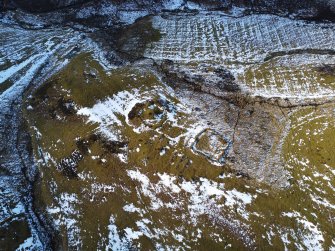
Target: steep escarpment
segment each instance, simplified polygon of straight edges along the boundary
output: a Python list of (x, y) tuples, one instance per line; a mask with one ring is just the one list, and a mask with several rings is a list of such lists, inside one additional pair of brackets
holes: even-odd
[(129, 1), (107, 0), (102, 1), (96, 0), (95, 1), (89, 0), (32, 0), (28, 1), (18, 0), (2, 0), (2, 4), (3, 8), (12, 8), (18, 7), (30, 11), (35, 12), (52, 11), (60, 8), (73, 7), (79, 7), (85, 4), (96, 6), (103, 4), (111, 5), (118, 9), (123, 6), (127, 6), (128, 10), (145, 10), (151, 13), (165, 9), (169, 10), (186, 9), (220, 10), (230, 10), (236, 7), (245, 7), (250, 11), (268, 13), (283, 15), (295, 15), (293, 16), (309, 19), (317, 19), (321, 20), (325, 19), (334, 20), (335, 16), (335, 4), (334, 0), (307, 0), (303, 1), (295, 0), (291, 1), (285, 0), (269, 0), (271, 1), (259, 0), (248, 1), (242, 0), (196, 0), (192, 1), (182, 0), (163, 0), (151, 2), (147, 0), (137, 1), (127, 0)]

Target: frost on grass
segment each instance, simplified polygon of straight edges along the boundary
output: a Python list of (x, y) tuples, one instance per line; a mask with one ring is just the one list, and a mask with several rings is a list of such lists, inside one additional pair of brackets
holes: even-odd
[[(130, 91), (121, 91), (103, 101), (98, 101), (92, 108), (84, 107), (78, 110), (77, 114), (86, 116), (88, 118), (87, 122), (99, 124), (98, 131), (111, 140), (122, 140), (122, 133), (123, 123), (126, 123), (137, 135), (147, 131), (153, 130), (159, 135), (163, 135), (169, 139), (172, 144), (178, 144), (182, 138), (186, 145), (190, 146), (196, 139), (198, 133), (204, 130), (205, 122), (203, 121), (193, 122), (190, 113), (190, 109), (185, 105), (175, 101), (173, 96), (169, 94), (169, 88), (165, 86), (156, 86), (151, 90), (144, 90), (134, 89)], [(177, 135), (171, 135), (163, 129), (165, 125), (173, 128), (177, 128), (182, 132)], [(209, 151), (214, 151), (218, 156), (223, 153), (225, 149), (222, 149), (215, 144)], [(212, 160), (220, 163), (220, 157)], [(140, 124), (136, 123), (139, 118)], [(125, 156), (121, 155), (122, 160)]]
[[(17, 137), (16, 133), (18, 133), (17, 114), (19, 114), (22, 97), (27, 88), (43, 83), (45, 79), (66, 65), (73, 54), (73, 50), (80, 47), (84, 44), (90, 44), (87, 40), (82, 38), (80, 32), (76, 32), (69, 28), (62, 29), (58, 28), (31, 31), (20, 28), (14, 24), (6, 24), (6, 20), (2, 20), (0, 27), (0, 105), (1, 109), (0, 114), (0, 125), (2, 141), (6, 138), (9, 139)], [(7, 140), (6, 144), (2, 144), (1, 149), (6, 151), (6, 161), (9, 175), (1, 175), (1, 181), (2, 187), (6, 187), (10, 193), (6, 193), (1, 202), (7, 209), (17, 213), (23, 210), (18, 216), (11, 217), (6, 221), (11, 224), (5, 224), (1, 230), (9, 231), (12, 234), (17, 234), (21, 237), (12, 241), (9, 236), (6, 240), (6, 245), (16, 245), (20, 249), (25, 249), (40, 250), (47, 240), (42, 237), (44, 233), (39, 233), (40, 227), (36, 219), (30, 204), (31, 203), (30, 192), (27, 187), (26, 176), (23, 172), (22, 163), (26, 156), (19, 155), (17, 148), (17, 143), (13, 140)], [(22, 202), (25, 206), (18, 208), (11, 201), (15, 198)], [(26, 21), (35, 23), (35, 28), (40, 28), (40, 24), (37, 23), (28, 16), (29, 20)], [(45, 159), (51, 156), (46, 152), (43, 153)], [(33, 172), (36, 170), (32, 166), (27, 172)], [(27, 234), (26, 240), (22, 242), (21, 238), (25, 238)], [(16, 225), (16, 229), (10, 229)]]
[[(148, 87), (148, 83), (143, 83), (137, 75), (131, 75), (134, 86), (128, 82), (129, 73), (120, 75), (116, 72), (109, 72), (110, 76), (114, 74), (121, 79), (121, 88), (115, 88), (118, 82), (115, 78), (98, 100), (90, 102), (91, 106), (78, 105), (78, 111), (68, 120), (64, 116), (61, 121), (80, 121), (75, 130), (67, 130), (71, 136), (85, 130), (102, 135), (112, 141), (129, 140), (126, 151), (109, 154), (102, 150), (103, 141), (90, 145), (87, 155), (78, 168), (78, 179), (72, 180), (49, 168), (44, 168), (45, 174), (52, 173), (52, 178), (45, 176), (45, 189), (51, 191), (52, 199), (47, 208), (52, 221), (64, 236), (75, 236), (76, 240), (69, 238), (70, 247), (95, 246), (117, 250), (140, 249), (195, 249), (199, 247), (208, 247), (208, 242), (222, 249), (232, 247), (237, 249), (241, 246), (251, 248), (261, 246), (275, 249), (284, 246), (288, 249), (327, 249), (333, 234), (329, 231), (334, 208), (333, 159), (323, 149), (323, 141), (332, 146), (333, 133), (332, 108), (291, 116), (292, 129), (286, 140), (286, 147), (293, 147), (286, 153), (287, 166), (295, 180), (295, 187), (286, 191), (273, 191), (260, 183), (255, 190), (253, 182), (225, 170), (223, 166), (214, 166), (203, 156), (207, 154), (216, 161), (227, 148), (228, 139), (209, 130), (203, 134), (209, 126), (205, 120), (195, 119), (188, 103), (175, 97), (172, 90), (158, 81)], [(289, 63), (291, 72), (295, 63), (304, 64), (304, 58), (297, 55), (289, 55), (270, 60), (268, 65), (262, 63), (267, 53), (259, 51), (253, 54), (235, 54), (241, 59), (246, 58), (252, 61), (250, 72), (257, 73), (257, 67), (264, 67), (264, 72), (275, 72), (275, 68)], [(260, 21), (252, 27), (257, 27), (267, 20), (272, 21), (278, 31), (287, 31), (278, 24), (290, 26), (285, 19), (269, 16), (254, 17)], [(321, 151), (327, 161), (309, 158), (308, 151), (312, 147), (316, 153)], [(216, 21), (214, 27), (225, 21), (227, 17), (208, 16), (198, 20)], [(256, 78), (255, 89), (258, 85), (273, 92), (269, 85)], [(74, 142), (65, 136), (61, 140), (72, 150)], [(317, 63), (319, 59), (331, 62), (327, 55), (320, 56), (310, 55)], [(232, 29), (232, 24), (243, 26), (249, 24), (230, 21), (226, 25)], [(203, 50), (195, 49), (196, 60), (200, 60)], [(64, 94), (75, 99), (74, 91), (64, 90)], [(295, 25), (297, 32), (314, 25), (309, 23), (306, 28)], [(192, 24), (182, 17), (179, 22), (185, 22), (186, 28)], [(199, 24), (192, 32), (208, 26)], [(174, 56), (175, 50), (161, 52)], [(100, 81), (104, 73), (100, 70), (97, 75)], [(44, 130), (40, 140), (47, 139)], [(56, 129), (56, 142), (61, 137)], [(254, 21), (249, 17), (244, 17), (249, 23)], [(197, 32), (203, 35), (205, 40), (207, 32)], [(236, 28), (236, 37), (241, 35)], [(185, 52), (179, 49), (180, 57)], [(231, 40), (235, 36), (230, 30)], [(272, 31), (265, 35), (272, 37)], [(243, 32), (247, 39), (249, 32)], [(297, 88), (289, 92), (299, 92)], [(52, 127), (60, 125), (52, 122)], [(100, 88), (104, 83), (97, 83)], [(50, 182), (54, 177), (57, 182)], [(309, 142), (317, 143), (317, 147)], [(295, 24), (301, 21), (291, 21)], [(89, 83), (84, 81), (87, 88)], [(174, 19), (165, 19), (169, 22)]]
[[(165, 173), (157, 173), (155, 176), (159, 177), (158, 182), (154, 182), (146, 175), (137, 170), (128, 170), (128, 175), (140, 185), (140, 192), (148, 198), (150, 202), (150, 210), (161, 210), (166, 209), (175, 211), (184, 208), (181, 218), (186, 219), (195, 227), (197, 227), (203, 216), (213, 217), (220, 221), (220, 216), (223, 223), (234, 229), (241, 227), (240, 235), (243, 236), (243, 228), (247, 228), (242, 224), (244, 223), (233, 220), (230, 222), (220, 213), (224, 211), (227, 213), (231, 210), (236, 210), (241, 217), (247, 220), (249, 215), (245, 207), (252, 202), (258, 196), (232, 189), (226, 189), (224, 184), (215, 182), (201, 177), (198, 181), (190, 181), (182, 180)], [(160, 198), (162, 194), (168, 195), (172, 199), (166, 202)], [(179, 235), (174, 237), (178, 241), (179, 239), (183, 240), (185, 237)], [(247, 237), (244, 241), (250, 241)], [(236, 217), (231, 214), (230, 217)]]
[(59, 232), (64, 227), (67, 231), (67, 235), (68, 243), (69, 247), (80, 249), (81, 245), (80, 229), (78, 225), (78, 220), (77, 216), (80, 215), (80, 211), (76, 207), (77, 203), (79, 203), (78, 199), (76, 194), (62, 193), (56, 201), (58, 201), (54, 205), (47, 208), (47, 211), (53, 220), (53, 223)]

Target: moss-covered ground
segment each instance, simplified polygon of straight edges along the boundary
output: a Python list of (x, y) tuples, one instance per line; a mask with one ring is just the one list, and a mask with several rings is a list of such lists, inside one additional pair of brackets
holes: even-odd
[[(194, 152), (186, 143), (187, 131), (195, 122), (190, 113), (176, 108), (181, 105), (168, 86), (162, 83), (150, 70), (126, 67), (107, 72), (88, 54), (81, 54), (60, 72), (52, 77), (26, 100), (25, 116), (29, 123), (33, 137), (34, 147), (41, 174), (35, 188), (36, 206), (59, 233), (59, 246), (87, 250), (106, 247), (110, 232), (109, 225), (113, 216), (120, 235), (125, 237), (127, 228), (138, 229), (147, 233), (139, 236), (129, 245), (144, 250), (157, 249), (157, 244), (174, 249), (178, 247), (194, 250), (219, 250), (223, 249), (244, 250), (255, 248), (263, 250), (283, 250), (285, 245), (290, 250), (309, 247), (308, 242), (320, 233), (325, 240), (320, 244), (328, 250), (334, 239), (334, 175), (335, 160), (332, 152), (335, 140), (334, 110), (332, 106), (299, 110), (291, 115), (291, 128), (285, 140), (282, 156), (292, 176), (292, 187), (286, 190), (276, 190), (264, 184), (234, 175), (229, 166), (215, 166), (204, 155)], [(195, 201), (188, 192), (172, 193), (169, 189), (157, 189), (160, 180), (158, 174), (164, 173), (176, 178), (175, 184), (186, 182), (199, 182), (203, 177), (227, 191), (236, 190), (253, 198), (251, 203), (227, 205), (229, 199), (214, 194), (210, 199), (214, 202), (195, 218), (194, 214), (189, 213)], [(120, 124), (109, 121), (107, 116), (99, 123), (92, 122), (89, 117), (78, 114), (81, 108), (91, 109), (98, 103), (102, 103), (117, 97), (118, 93), (138, 91), (140, 99), (126, 115), (110, 110)], [(74, 175), (68, 175), (68, 166), (58, 166), (62, 160), (69, 159), (74, 151), (79, 151), (82, 156), (74, 165)], [(139, 171), (150, 179), (150, 183), (145, 189), (144, 184), (129, 177), (129, 171)], [(102, 124), (110, 132), (119, 136), (117, 140), (108, 138), (101, 129)], [(142, 219), (150, 219), (146, 230), (137, 226)], [(131, 203), (136, 207), (137, 213), (131, 213), (123, 208)], [(202, 147), (208, 149), (209, 139), (203, 140)], [(155, 199), (165, 206), (153, 207)], [(304, 222), (316, 226), (312, 230)], [(207, 199), (198, 204), (207, 205)], [(184, 236), (181, 242), (176, 234)], [(300, 216), (289, 217), (290, 213)], [(200, 229), (201, 234), (195, 238)]]

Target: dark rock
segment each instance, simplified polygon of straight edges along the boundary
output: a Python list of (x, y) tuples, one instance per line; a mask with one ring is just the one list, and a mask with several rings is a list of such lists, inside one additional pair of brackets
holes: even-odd
[(89, 149), (90, 143), (88, 140), (83, 139), (79, 139), (76, 141), (76, 145), (81, 153), (85, 155), (87, 155), (89, 153)]
[(236, 174), (237, 177), (245, 178), (246, 179), (250, 179), (250, 178), (249, 174), (246, 173), (242, 171), (237, 171)]
[(138, 117), (139, 116), (139, 112), (143, 109), (145, 105), (142, 103), (139, 103), (135, 104), (135, 105), (129, 113), (128, 116), (129, 120), (132, 120)]
[(97, 74), (98, 75), (97, 71), (93, 69), (92, 69), (88, 71), (84, 71), (84, 73), (83, 73), (86, 78), (96, 79), (98, 78)]
[(83, 158), (83, 156), (79, 150), (74, 150), (69, 157), (63, 158), (57, 165), (57, 169), (63, 173), (63, 174), (69, 178), (76, 178), (77, 176), (77, 167), (79, 163)]
[(186, 65), (175, 63), (169, 60), (163, 60), (159, 66), (160, 70), (165, 74), (166, 82), (171, 83), (175, 86), (181, 84), (189, 87), (196, 91), (203, 92), (212, 93), (212, 94), (225, 96), (226, 93), (238, 93), (240, 89), (239, 85), (236, 83), (235, 78), (230, 71), (222, 67), (216, 67), (212, 65), (203, 64), (196, 66), (196, 68), (189, 67)]
[(322, 65), (324, 66), (317, 67), (317, 70), (322, 73), (328, 75), (335, 76), (335, 65)]
[(128, 142), (117, 141), (107, 140), (104, 139), (102, 142), (103, 146), (105, 150), (111, 153), (122, 153), (123, 151), (122, 147), (123, 148), (125, 148), (128, 144)]
[(99, 140), (100, 138), (101, 140), (101, 136), (98, 134), (94, 134), (96, 133), (90, 135), (88, 140), (92, 142), (95, 142)]
[(236, 92), (240, 90), (240, 88), (236, 82), (235, 83), (235, 78), (231, 73), (231, 72), (223, 68), (217, 68), (219, 69), (215, 69), (214, 71), (219, 78), (221, 79), (218, 83), (219, 88), (226, 91), (231, 92)]
[(63, 97), (58, 100), (58, 104), (57, 104), (59, 109), (61, 110), (64, 115), (71, 115), (76, 114), (76, 109), (74, 101), (70, 99), (64, 99)]
[(51, 118), (54, 119), (55, 119), (57, 115), (56, 110), (54, 107), (52, 107), (48, 109), (48, 113)]

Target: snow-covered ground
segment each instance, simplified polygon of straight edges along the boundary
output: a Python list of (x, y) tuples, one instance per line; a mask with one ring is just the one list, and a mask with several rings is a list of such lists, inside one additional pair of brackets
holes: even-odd
[[(122, 210), (115, 214), (111, 209), (107, 224), (104, 220), (104, 229), (109, 231), (101, 239), (101, 247), (107, 247), (118, 250), (127, 250), (130, 246), (141, 249), (143, 237), (150, 239), (156, 249), (164, 248), (169, 249), (179, 248), (188, 250), (208, 234), (215, 243), (225, 243), (227, 249), (235, 244), (223, 230), (234, 233), (244, 246), (257, 247), (262, 244), (271, 248), (278, 239), (285, 249), (310, 250), (324, 250), (331, 235), (328, 231), (326, 221), (331, 220), (334, 207), (330, 194), (333, 188), (332, 181), (334, 177), (326, 168), (320, 169), (313, 167), (305, 155), (298, 156), (293, 151), (289, 153), (288, 167), (297, 184), (286, 191), (273, 191), (267, 187), (259, 188), (260, 184), (245, 183), (233, 174), (223, 174), (216, 180), (205, 178), (191, 180), (169, 173), (151, 170), (129, 165), (124, 169), (118, 167), (120, 173), (126, 172), (127, 178), (123, 177), (123, 182), (98, 183), (99, 176), (95, 176), (94, 171), (79, 173), (79, 177), (88, 184), (81, 188), (91, 199), (91, 207), (95, 203), (109, 203), (120, 193), (124, 194), (122, 202), (116, 202)], [(208, 125), (200, 119), (192, 124), (185, 123), (182, 113), (192, 121), (192, 111), (187, 104), (174, 101), (170, 94), (171, 89), (162, 84), (150, 89), (143, 88), (120, 91), (103, 100), (99, 100), (91, 107), (83, 107), (78, 110), (78, 114), (86, 118), (87, 123), (95, 123), (101, 133), (111, 140), (119, 140), (124, 137), (123, 128), (129, 126), (139, 136), (153, 130), (162, 137), (153, 136), (151, 140), (157, 140), (167, 135), (158, 128), (152, 128), (147, 125), (155, 125), (163, 116), (159, 116), (136, 127), (129, 119), (129, 112), (137, 105), (159, 98), (178, 108), (167, 110), (165, 114), (166, 122), (184, 127), (186, 140), (185, 147), (190, 147), (189, 139), (201, 133)], [(75, 207), (84, 208), (85, 203), (90, 203), (84, 198), (77, 200), (68, 201), (68, 209), (62, 211), (55, 209), (65, 205), (61, 199), (56, 199), (58, 206), (54, 206), (51, 212), (57, 226), (61, 227), (68, 226), (67, 234), (80, 237), (85, 226), (78, 227), (83, 218), (88, 217), (80, 210), (76, 212)], [(303, 130), (300, 127), (311, 122), (312, 116), (316, 119), (331, 119), (323, 123), (314, 131), (307, 131), (309, 135), (322, 135), (329, 124), (333, 123), (332, 117), (327, 114), (315, 116), (311, 114), (306, 116), (298, 116), (297, 123), (292, 123), (292, 130)], [(126, 217), (130, 216), (133, 220), (131, 224), (123, 226), (118, 222)], [(304, 141), (294, 137), (291, 145), (301, 144), (305, 148)], [(168, 148), (160, 150), (160, 156), (164, 156), (175, 145), (171, 144)], [(118, 154), (122, 162), (130, 164), (126, 155)], [(212, 224), (209, 230), (202, 226), (204, 219)], [(78, 243), (72, 242), (75, 248), (87, 242), (83, 241)], [(139, 153), (143, 150), (140, 144), (134, 151)], [(91, 189), (92, 182), (102, 189)], [(310, 201), (305, 207), (302, 203), (306, 199)], [(314, 169), (312, 177), (307, 173)], [(298, 198), (294, 198), (293, 194), (297, 194)], [(326, 211), (319, 211), (319, 207)], [(129, 177), (132, 182), (126, 181)], [(70, 224), (66, 219), (71, 219)], [(72, 212), (68, 217), (68, 211)], [(272, 204), (276, 205), (274, 210)]]
[[(68, 63), (70, 58), (83, 49), (83, 45), (85, 45), (85, 49), (93, 52), (103, 62), (103, 53), (99, 50), (97, 45), (87, 38), (85, 40), (81, 33), (76, 32), (69, 28), (64, 29), (26, 30), (12, 24), (0, 24), (0, 138), (1, 142), (0, 147), (1, 152), (0, 159), (1, 166), (5, 171), (0, 176), (0, 181), (2, 189), (0, 199), (1, 203), (0, 212), (0, 222), (6, 222), (5, 227), (18, 220), (21, 220), (29, 225), (32, 236), (27, 239), (19, 248), (33, 248), (38, 249), (43, 247), (42, 243), (46, 244), (38, 222), (32, 210), (30, 187), (29, 183), (35, 173), (34, 164), (25, 171), (24, 170), (25, 161), (31, 157), (25, 153), (19, 152), (18, 147), (17, 138), (20, 131), (20, 111), (23, 93), (30, 87), (37, 86)], [(27, 178), (23, 172), (27, 172)]]
[(210, 76), (210, 72), (199, 72), (196, 65), (190, 66), (190, 64), (200, 64), (205, 63), (224, 66), (233, 73), (241, 87), (256, 96), (292, 98), (312, 98), (330, 96), (334, 96), (335, 83), (318, 72), (316, 68), (325, 64), (333, 64), (335, 60), (334, 52), (335, 44), (335, 24), (321, 24), (295, 20), (271, 15), (253, 15), (241, 17), (232, 17), (219, 12), (215, 14), (202, 13), (195, 15), (180, 14), (159, 16), (153, 17), (153, 27), (161, 31), (162, 37), (158, 42), (152, 43), (146, 51), (145, 56), (155, 59), (169, 59), (183, 64), (195, 74)]
[[(334, 111), (332, 107), (292, 116), (292, 127), (286, 143), (294, 149), (286, 153), (287, 167), (295, 181), (291, 189), (279, 191), (223, 169), (221, 163), (210, 163), (208, 171), (221, 170), (222, 174), (212, 179), (191, 174), (189, 178), (183, 176), (192, 165), (193, 159), (205, 151), (193, 151), (184, 169), (157, 171), (147, 158), (131, 162), (124, 153), (117, 153), (114, 159), (91, 154), (84, 161), (101, 161), (101, 166), (88, 164), (78, 171), (77, 179), (69, 179), (53, 169), (52, 162), (43, 169), (45, 189), (53, 195), (45, 210), (53, 227), (60, 232), (68, 247), (74, 249), (106, 249), (116, 250), (143, 249), (144, 243), (158, 250), (187, 250), (205, 246), (207, 242), (218, 244), (223, 249), (238, 249), (237, 243), (245, 248), (253, 249), (259, 247), (281, 247), (285, 249), (310, 250), (331, 249), (335, 247), (335, 237), (332, 231), (335, 203), (333, 196), (335, 175), (333, 158), (323, 149), (323, 140), (331, 147), (334, 128)], [(221, 64), (233, 72), (242, 85), (256, 95), (292, 97), (333, 96), (332, 86), (311, 71), (315, 65), (331, 64), (335, 56), (317, 54), (321, 51), (333, 50), (335, 46), (334, 27), (292, 20), (269, 15), (257, 15), (238, 18), (218, 14), (193, 16), (176, 14), (164, 18), (159, 16), (153, 18), (153, 25), (163, 33), (160, 41), (152, 44), (146, 51), (146, 56), (156, 59), (171, 59), (181, 63), (200, 62)], [(90, 51), (105, 70), (111, 68), (102, 50), (88, 38), (71, 29), (57, 29), (34, 31), (0, 25), (0, 139), (7, 144), (1, 146), (0, 164), (7, 170), (7, 175), (0, 175), (0, 222), (20, 218), (28, 222), (31, 234), (20, 244), (20, 248), (42, 250), (45, 241), (33, 211), (29, 193), (22, 193), (27, 190), (26, 177), (23, 173), (22, 153), (18, 151), (17, 141), (20, 104), (22, 95), (29, 85), (37, 86), (68, 63), (73, 55), (81, 51)], [(172, 89), (158, 80), (159, 85), (121, 90), (96, 101), (92, 107), (77, 106), (77, 115), (84, 123), (96, 125), (96, 131), (111, 141), (121, 141), (125, 135), (125, 128), (130, 128), (133, 141), (142, 135), (151, 144), (167, 140), (164, 148), (159, 149), (149, 148), (150, 152), (158, 152), (156, 158), (167, 156), (172, 152), (171, 158), (163, 160), (169, 165), (187, 159), (184, 149), (192, 149), (197, 136), (206, 137), (203, 133), (211, 124), (194, 116), (194, 112), (186, 102), (186, 98), (178, 100)], [(129, 114), (137, 104), (148, 105), (147, 110), (159, 109), (159, 113), (149, 118), (144, 116), (145, 110), (140, 111), (140, 125), (130, 121)], [(214, 157), (219, 159), (224, 144), (222, 134), (211, 133), (207, 140), (214, 146)], [(270, 53), (316, 49), (317, 53), (286, 55), (269, 59)], [(127, 24), (146, 13), (134, 13), (120, 12), (120, 18)], [(319, 143), (313, 150), (320, 152), (326, 157), (313, 159), (304, 151), (314, 146)], [(181, 1), (166, 1), (166, 8), (179, 8)], [(141, 155), (143, 141), (133, 149), (125, 149)], [(178, 135), (169, 135), (171, 128), (180, 130)], [(37, 137), (43, 137), (38, 128), (34, 127)], [(61, 144), (74, 144), (65, 138)], [(28, 178), (33, 176), (33, 170), (28, 170)], [(264, 74), (269, 72), (266, 77), (257, 75), (259, 71)], [(84, 11), (78, 17), (83, 18), (88, 14)], [(54, 161), (51, 155), (45, 151), (47, 158)], [(134, 165), (138, 161), (142, 167)], [(44, 152), (42, 144), (39, 149)]]

